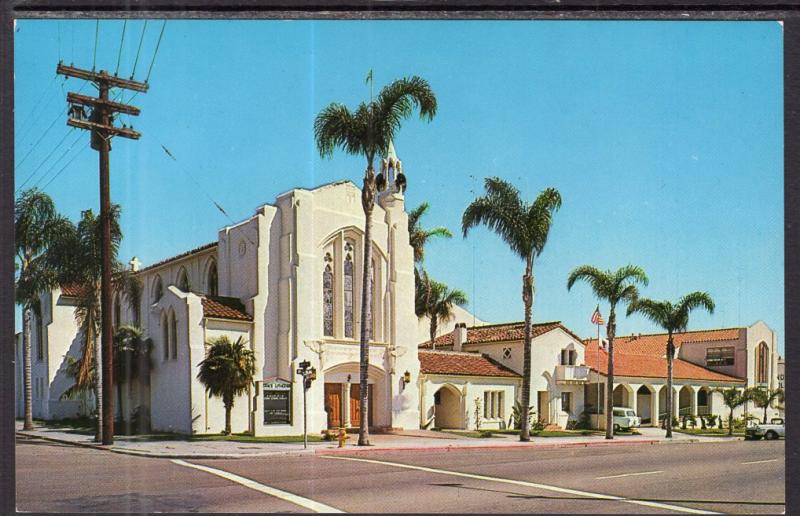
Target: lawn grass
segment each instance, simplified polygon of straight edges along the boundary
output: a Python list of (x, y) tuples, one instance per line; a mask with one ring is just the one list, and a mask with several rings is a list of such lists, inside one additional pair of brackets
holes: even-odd
[[(721, 437), (725, 437), (729, 436), (728, 429), (712, 428), (708, 428), (704, 429), (700, 428), (690, 429), (673, 428), (673, 431), (686, 434), (704, 436)], [(744, 436), (744, 430), (734, 430), (732, 435), (735, 437), (740, 437)]]
[[(226, 441), (237, 442), (260, 443), (290, 443), (303, 442), (303, 435), (271, 436), (252, 436), (248, 434), (239, 434), (235, 433), (230, 435), (216, 434), (199, 434), (188, 436), (190, 441)], [(319, 442), (324, 441), (322, 436), (315, 434), (309, 434), (307, 437), (308, 442)]]
[[(530, 435), (533, 437), (575, 437), (591, 435), (602, 435), (603, 431), (589, 430), (550, 430), (548, 431), (532, 431)], [(474, 431), (450, 430), (440, 430), (444, 433), (449, 433), (462, 436), (476, 438), (481, 438), (490, 437), (486, 433), (494, 434), (491, 437), (498, 435), (519, 435), (519, 430), (513, 429), (490, 429), (492, 430)], [(631, 435), (630, 433), (626, 433), (618, 432), (618, 434)]]

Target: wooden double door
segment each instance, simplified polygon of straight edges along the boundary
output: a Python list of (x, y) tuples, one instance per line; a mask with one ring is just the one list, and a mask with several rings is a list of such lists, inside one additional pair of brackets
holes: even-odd
[[(327, 414), (327, 423), (329, 428), (337, 428), (342, 426), (347, 422), (349, 414), (349, 427), (360, 427), (361, 415), (359, 403), (360, 395), (360, 384), (325, 383), (325, 410)], [(373, 385), (369, 385), (368, 403), (369, 411), (369, 426), (373, 425), (374, 390)]]

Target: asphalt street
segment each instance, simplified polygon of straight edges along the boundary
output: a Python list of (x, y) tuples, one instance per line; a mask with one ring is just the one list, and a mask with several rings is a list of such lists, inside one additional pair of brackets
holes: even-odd
[(747, 441), (549, 449), (454, 450), (445, 452), (402, 451), (208, 460), (176, 460), (129, 456), (29, 439), (17, 439), (17, 509), (23, 511), (46, 512), (334, 512), (568, 513), (777, 514), (784, 512), (785, 454), (784, 442)]

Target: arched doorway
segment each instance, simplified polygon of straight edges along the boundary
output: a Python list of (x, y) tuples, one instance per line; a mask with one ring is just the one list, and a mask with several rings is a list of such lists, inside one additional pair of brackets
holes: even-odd
[(712, 394), (711, 390), (707, 387), (701, 387), (697, 394), (697, 415), (703, 416), (704, 415), (709, 415), (713, 413), (712, 402)]
[(684, 385), (680, 390), (678, 395), (679, 411), (679, 416), (691, 415), (692, 409), (692, 397), (694, 394), (693, 390), (688, 385)]
[(653, 392), (646, 384), (639, 387), (636, 393), (637, 399), (637, 414), (641, 419), (641, 425), (648, 425), (652, 424), (652, 418)]
[(628, 386), (623, 384), (619, 384), (614, 388), (613, 395), (613, 406), (618, 407), (625, 407), (632, 408), (632, 395), (631, 390)]
[[(354, 428), (360, 426), (361, 419), (360, 406), (360, 385), (359, 364), (355, 362), (349, 362), (331, 367), (324, 372), (324, 391), (323, 404), (327, 417), (326, 423), (328, 428), (337, 428), (343, 426), (349, 428)], [(387, 387), (385, 371), (370, 364), (368, 380), (368, 423), (370, 427), (388, 424), (386, 409), (388, 402), (386, 398)]]
[(440, 429), (444, 428), (449, 429), (463, 429), (465, 426), (462, 411), (462, 397), (460, 392), (454, 387), (450, 385), (445, 385), (434, 393), (434, 426)]

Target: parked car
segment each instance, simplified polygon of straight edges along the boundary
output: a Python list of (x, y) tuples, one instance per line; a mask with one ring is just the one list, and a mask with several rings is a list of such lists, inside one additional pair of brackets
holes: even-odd
[(745, 438), (758, 440), (762, 438), (769, 440), (777, 439), (780, 437), (785, 437), (785, 424), (783, 418), (772, 418), (769, 424), (763, 424), (756, 421), (747, 427), (745, 431)]
[(615, 431), (624, 430), (628, 430), (640, 427), (641, 423), (641, 419), (636, 414), (634, 410), (626, 407), (613, 407), (613, 427)]

